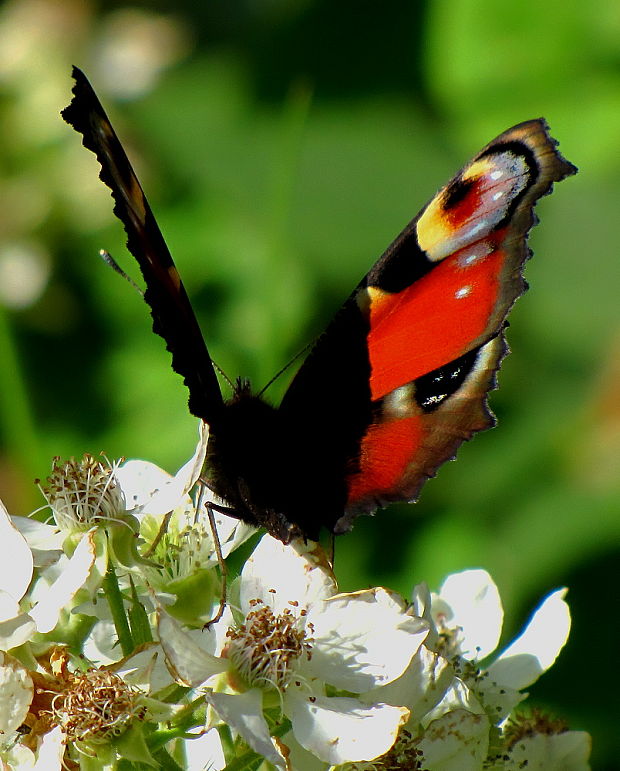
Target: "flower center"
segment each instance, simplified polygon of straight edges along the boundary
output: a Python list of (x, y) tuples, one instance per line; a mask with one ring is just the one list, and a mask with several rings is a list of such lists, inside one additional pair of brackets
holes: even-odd
[(47, 485), (41, 489), (53, 512), (56, 523), (62, 530), (88, 529), (98, 521), (115, 519), (126, 510), (124, 496), (114, 477), (114, 468), (99, 461), (89, 454), (85, 454), (81, 461), (77, 461), (73, 458), (63, 462), (59, 457), (54, 458), (51, 475), (47, 478)]
[(66, 688), (54, 698), (52, 705), (52, 722), (61, 727), (69, 741), (83, 741), (91, 743), (104, 742), (122, 733), (132, 719), (144, 719), (145, 707), (139, 704), (140, 691), (123, 681), (119, 676), (104, 670), (90, 670), (83, 673), (70, 675)]
[(438, 637), (435, 647), (435, 651), (451, 662), (455, 657), (460, 657), (462, 652), (463, 632), (462, 627), (458, 626), (451, 627), (447, 624), (447, 620), (444, 614), (438, 614), (435, 619)]
[[(310, 661), (313, 639), (306, 634), (313, 631), (313, 625), (305, 621), (306, 611), (302, 609), (297, 616), (291, 609), (287, 608), (277, 615), (259, 599), (250, 602), (254, 609), (247, 614), (245, 623), (237, 628), (230, 628), (226, 634), (229, 639), (228, 656), (241, 677), (251, 686), (284, 690), (293, 677), (297, 661), (304, 655)], [(292, 607), (296, 607), (296, 603), (291, 602)]]

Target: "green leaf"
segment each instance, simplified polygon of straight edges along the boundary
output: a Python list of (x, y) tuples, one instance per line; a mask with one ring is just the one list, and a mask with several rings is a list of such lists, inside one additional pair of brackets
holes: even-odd
[(144, 724), (139, 723), (135, 723), (117, 739), (114, 741), (114, 745), (120, 757), (124, 759), (159, 769), (160, 765), (152, 756), (147, 746), (144, 736)]

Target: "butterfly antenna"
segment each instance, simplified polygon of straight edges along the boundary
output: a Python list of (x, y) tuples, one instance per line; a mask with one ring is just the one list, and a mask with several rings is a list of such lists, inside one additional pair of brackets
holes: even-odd
[(219, 365), (215, 361), (211, 360), (211, 362), (214, 368), (224, 379), (233, 391), (235, 390), (235, 386), (233, 382)]
[(276, 373), (258, 393), (257, 396), (262, 396), (265, 391), (280, 377), (303, 355), (309, 350), (313, 343), (310, 343), (305, 346)]
[[(144, 292), (136, 283), (120, 266), (107, 250), (101, 249), (98, 254), (104, 262), (127, 281), (130, 285), (144, 297)], [(220, 366), (214, 361), (210, 362), (228, 384), (233, 391), (234, 389), (234, 384)]]
[(99, 255), (105, 263), (121, 276), (144, 298), (144, 292), (129, 275), (125, 272), (111, 255), (110, 253), (103, 249), (100, 249)]
[[(104, 262), (127, 281), (137, 291), (144, 297), (144, 292), (136, 283), (120, 266), (107, 250), (101, 249), (98, 254)], [(233, 391), (234, 389), (234, 384), (223, 370), (216, 362), (212, 360), (211, 363), (228, 384)]]

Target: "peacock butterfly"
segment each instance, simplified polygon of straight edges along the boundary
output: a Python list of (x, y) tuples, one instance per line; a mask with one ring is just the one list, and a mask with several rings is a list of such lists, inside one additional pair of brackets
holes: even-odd
[(316, 540), (322, 527), (338, 534), (348, 530), (358, 513), (371, 513), (390, 502), (415, 500), (424, 482), (472, 435), (495, 424), (486, 400), (507, 349), (503, 333), (510, 308), (527, 287), (521, 272), (528, 256), (527, 235), (535, 221), (534, 204), (556, 183), (577, 170), (560, 155), (543, 119), (526, 121), (505, 131), (474, 156), (407, 226), (364, 277), (311, 349), (277, 408), (251, 392), (248, 381), (238, 379), (231, 398), (224, 400), (211, 359), (177, 269), (130, 163), (94, 91), (83, 73), (74, 67), (73, 99), (62, 115), (83, 137), (84, 146), (94, 152), (102, 168), (100, 178), (113, 191), (114, 211), (127, 230), (128, 248), (139, 264), (146, 286), (144, 297), (151, 310), (154, 331), (164, 339), (172, 356), (172, 365), (189, 389), (189, 411), (211, 426), (206, 471), (209, 486), (225, 501), (236, 518), (265, 529), (285, 543), (298, 536)]

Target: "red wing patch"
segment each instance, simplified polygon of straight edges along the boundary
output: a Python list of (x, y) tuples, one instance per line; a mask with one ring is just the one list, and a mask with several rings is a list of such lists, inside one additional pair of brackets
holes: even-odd
[[(339, 521), (339, 528), (346, 531), (352, 518), (362, 511), (371, 511), (390, 502), (416, 499), (424, 482), (435, 473), (440, 465), (453, 456), (462, 442), (471, 438), (474, 433), (492, 427), (495, 421), (486, 403), (486, 395), (495, 384), (495, 374), (507, 349), (503, 337), (499, 335), (464, 359), (463, 364), (437, 370), (447, 375), (429, 379), (440, 386), (429, 395), (422, 386), (424, 379), (396, 390), (381, 402), (381, 411), (363, 438), (358, 471), (348, 477), (348, 514)], [(460, 381), (451, 394), (449, 384), (455, 380)]]
[(367, 336), (373, 417), (361, 439), (359, 456), (347, 481), (348, 496), (347, 513), (337, 524), (337, 530), (347, 529), (353, 516), (391, 501), (415, 499), (422, 485), (474, 433), (495, 423), (486, 403), (487, 392), (495, 386), (495, 374), (507, 349), (503, 337), (506, 315), (526, 286), (521, 269), (530, 255), (526, 237), (535, 220), (533, 210), (536, 201), (551, 190), (552, 183), (576, 171), (559, 155), (542, 119), (515, 126), (488, 145), (438, 193), (379, 261), (357, 293), (357, 305), (370, 324)]
[(371, 366), (371, 391), (373, 399), (379, 399), (395, 389), (451, 361), (482, 342), (495, 308), (499, 292), (502, 266), (506, 258), (506, 253), (487, 242), (479, 242), (474, 247), (467, 248), (445, 259), (410, 288), (393, 296), (370, 287), (370, 329), (368, 343)]

